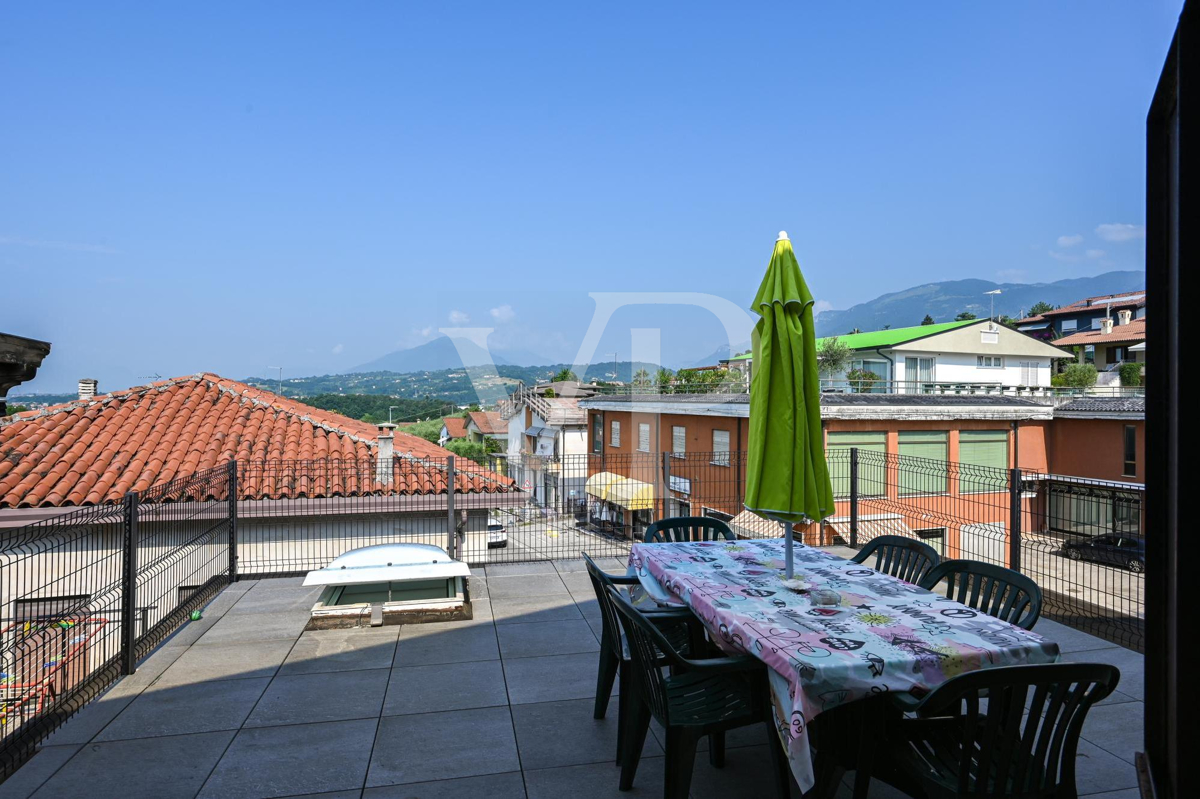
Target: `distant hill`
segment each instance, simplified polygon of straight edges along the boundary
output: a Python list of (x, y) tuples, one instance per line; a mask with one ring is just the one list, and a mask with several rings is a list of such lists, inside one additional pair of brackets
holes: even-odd
[(729, 358), (731, 354), (736, 354), (751, 349), (751, 342), (748, 340), (731, 349), (728, 345), (723, 345), (713, 352), (704, 357), (687, 364), (684, 368), (692, 368), (718, 365), (719, 361), (725, 359)]
[(901, 291), (883, 295), (845, 310), (830, 310), (822, 312), (816, 321), (817, 335), (822, 336), (844, 334), (855, 328), (865, 331), (920, 325), (927, 313), (937, 322), (951, 321), (961, 311), (970, 311), (982, 319), (989, 314), (989, 298), (984, 292), (999, 289), (1003, 292), (995, 297), (995, 313), (1016, 317), (1041, 300), (1059, 306), (1091, 296), (1145, 289), (1145, 273), (1140, 271), (1114, 271), (1090, 277), (1073, 278), (1046, 283), (998, 283), (977, 279), (968, 279), (925, 284)]
[(453, 340), (446, 336), (440, 336), (430, 341), (409, 349), (397, 350), (348, 370), (347, 374), (360, 373), (389, 372), (402, 373), (451, 369), (460, 369), (467, 366), (487, 365), (493, 363), (497, 365), (508, 364), (508, 360), (496, 354), (489, 355), (485, 349), (465, 339)]

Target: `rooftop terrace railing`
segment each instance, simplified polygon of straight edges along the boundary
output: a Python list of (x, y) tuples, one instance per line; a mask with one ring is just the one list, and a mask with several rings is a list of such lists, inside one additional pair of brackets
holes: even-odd
[(33, 752), (38, 743), (137, 663), (229, 582), (234, 573), (230, 543), (235, 530), (234, 509), (229, 500), (235, 472), (229, 464), (138, 492), (130, 492), (120, 504), (88, 507), (27, 526), (0, 532), (0, 780), (6, 778)]
[[(1137, 398), (1146, 396), (1144, 387), (1107, 386), (1075, 387), (1020, 385), (1008, 385), (986, 382), (938, 382), (855, 379), (823, 379), (819, 382), (823, 394), (874, 394), (897, 395), (1024, 397), (1053, 401), (1063, 401), (1083, 397)], [(599, 396), (646, 396), (680, 394), (745, 394), (750, 391), (749, 382), (742, 380), (725, 380), (712, 382), (636, 383), (622, 385), (588, 386)]]

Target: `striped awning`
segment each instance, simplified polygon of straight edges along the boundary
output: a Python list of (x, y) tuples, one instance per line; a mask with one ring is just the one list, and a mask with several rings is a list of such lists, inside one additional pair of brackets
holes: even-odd
[[(866, 518), (860, 517), (858, 523), (858, 537), (860, 541), (866, 541), (880, 535), (897, 535), (914, 538), (918, 537), (899, 514)], [(846, 540), (850, 540), (850, 517), (841, 516), (828, 518), (825, 522), (839, 535)]]

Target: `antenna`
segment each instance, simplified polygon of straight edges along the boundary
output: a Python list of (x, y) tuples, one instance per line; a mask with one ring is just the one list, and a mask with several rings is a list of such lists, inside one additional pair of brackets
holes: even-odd
[(267, 370), (274, 369), (278, 370), (278, 383), (277, 394), (282, 395), (282, 376), (283, 366), (268, 366)]
[(389, 412), (389, 424), (393, 423), (393, 410), (401, 406), (389, 406), (388, 410)]
[(990, 312), (989, 321), (991, 321), (994, 329), (995, 324), (994, 305), (994, 297), (1002, 293), (1003, 290), (997, 289), (991, 291), (985, 292), (985, 295), (989, 295), (991, 299), (990, 302)]

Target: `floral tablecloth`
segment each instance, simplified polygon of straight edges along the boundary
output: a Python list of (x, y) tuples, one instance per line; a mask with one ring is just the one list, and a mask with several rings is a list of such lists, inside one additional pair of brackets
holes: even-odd
[(783, 586), (783, 540), (633, 545), (629, 566), (649, 595), (660, 602), (685, 604), (703, 621), (717, 643), (728, 651), (751, 654), (768, 664), (775, 697), (777, 727), (800, 787), (806, 791), (814, 784), (807, 732), (808, 723), (824, 710), (882, 692), (932, 688), (959, 673), (992, 666), (1050, 663), (1058, 659), (1058, 646), (1053, 642), (906, 582), (819, 549), (797, 546), (794, 555), (795, 576), (809, 589), (832, 589), (841, 595), (840, 607), (815, 607), (807, 596)]

